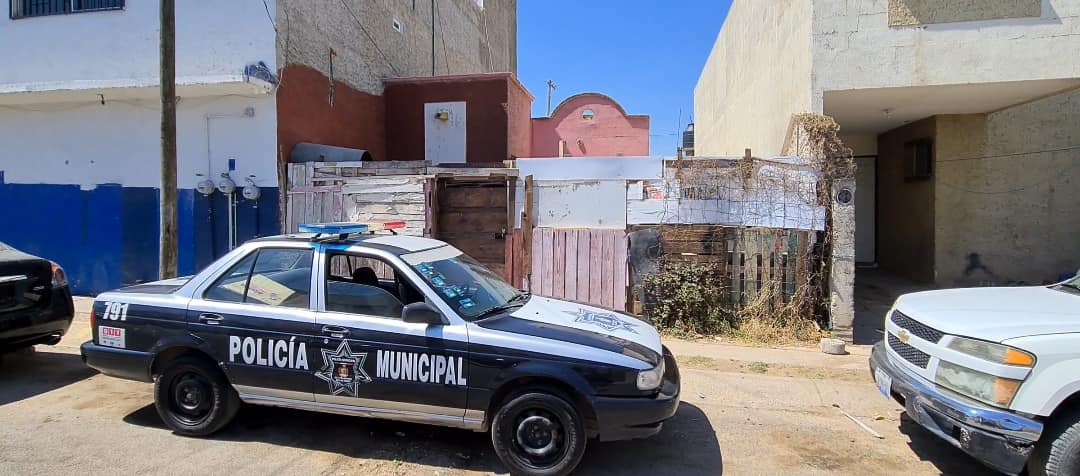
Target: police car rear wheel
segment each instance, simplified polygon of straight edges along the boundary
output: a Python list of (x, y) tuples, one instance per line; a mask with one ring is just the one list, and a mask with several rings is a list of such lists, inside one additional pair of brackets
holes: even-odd
[(226, 425), (234, 417), (239, 405), (239, 399), (222, 374), (216, 367), (204, 360), (190, 357), (182, 357), (169, 364), (156, 381), (155, 386), (155, 406), (163, 421), (177, 433), (192, 436), (203, 436), (216, 432)]
[(492, 429), (492, 441), (497, 454), (513, 475), (540, 475), (547, 476), (567, 474), (576, 467), (584, 453), (585, 447), (584, 427), (580, 414), (575, 407), (562, 398), (542, 391), (529, 391), (512, 398), (498, 410), (494, 418)]

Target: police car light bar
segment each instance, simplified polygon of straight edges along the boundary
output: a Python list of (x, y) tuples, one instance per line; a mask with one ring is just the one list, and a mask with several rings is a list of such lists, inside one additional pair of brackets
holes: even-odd
[(406, 225), (405, 221), (397, 220), (394, 221), (343, 222), (312, 224), (301, 224), (298, 228), (301, 233), (315, 233), (321, 235), (336, 235), (343, 236), (351, 234), (386, 230), (403, 229)]

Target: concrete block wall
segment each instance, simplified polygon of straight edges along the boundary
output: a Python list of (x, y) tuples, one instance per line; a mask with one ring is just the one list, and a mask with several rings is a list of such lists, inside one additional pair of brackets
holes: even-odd
[[(335, 78), (362, 92), (381, 95), (384, 78), (432, 76), (432, 8), (435, 7), (435, 76), (491, 72), (516, 72), (516, 0), (481, 1), (473, 0), (425, 0), (411, 1), (389, 0), (329, 0), (278, 0), (277, 14), (280, 33), (277, 43), (279, 65), (302, 64), (330, 77), (330, 49), (334, 50), (333, 72)], [(401, 28), (400, 32), (394, 29), (395, 19)]]
[(890, 25), (890, 0), (813, 0), (813, 71), (814, 111), (823, 111), (823, 91), (912, 86), (981, 83), (1066, 78), (1075, 78), (1080, 70), (1080, 55), (1065, 53), (1080, 50), (1080, 3), (1073, 0), (1043, 0), (1038, 16), (978, 21), (960, 21), (996, 15), (1007, 4), (1028, 4), (1029, 0), (950, 1), (898, 0), (911, 6), (917, 4), (944, 8), (943, 4), (951, 4), (953, 14), (940, 20), (957, 20), (947, 23), (898, 27)]
[(988, 114), (945, 116), (938, 117), (935, 165), (935, 282), (947, 286), (1015, 282), (1039, 284), (1080, 268), (1080, 197), (1076, 192), (1080, 175), (1080, 89)]

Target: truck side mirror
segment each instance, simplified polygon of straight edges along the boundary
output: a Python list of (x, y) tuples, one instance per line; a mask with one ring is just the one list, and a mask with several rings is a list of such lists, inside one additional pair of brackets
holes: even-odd
[(444, 325), (449, 322), (434, 308), (425, 302), (417, 302), (406, 305), (402, 311), (402, 321), (408, 323), (415, 323), (431, 325)]

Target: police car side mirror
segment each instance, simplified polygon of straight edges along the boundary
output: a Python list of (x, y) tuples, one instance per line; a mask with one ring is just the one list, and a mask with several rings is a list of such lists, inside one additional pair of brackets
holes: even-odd
[(402, 311), (402, 321), (408, 323), (414, 323), (432, 325), (443, 325), (448, 323), (440, 313), (425, 302), (417, 302), (406, 305)]

